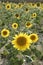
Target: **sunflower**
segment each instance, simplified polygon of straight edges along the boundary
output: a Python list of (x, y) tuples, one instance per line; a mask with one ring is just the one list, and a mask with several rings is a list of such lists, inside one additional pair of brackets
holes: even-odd
[(25, 12), (28, 13), (29, 11), (28, 7), (27, 9), (26, 7)]
[(36, 18), (37, 14), (35, 13), (33, 13), (32, 16), (32, 18)]
[(28, 28), (32, 27), (32, 24), (30, 22), (26, 22), (26, 27)]
[(12, 5), (15, 9), (18, 8), (18, 5), (15, 3), (12, 4)]
[(20, 19), (20, 15), (16, 13), (15, 16), (17, 19)]
[(33, 33), (34, 34), (30, 34), (29, 37), (32, 41), (34, 43), (38, 41), (38, 35)]
[(22, 8), (23, 6), (22, 2), (21, 4), (20, 2), (18, 5), (19, 8)]
[(17, 49), (17, 50), (24, 51), (27, 49), (29, 49), (30, 46), (32, 42), (29, 38), (29, 37), (26, 33), (24, 34), (25, 33), (21, 33), (17, 35), (14, 36), (16, 37), (12, 37), (15, 39), (13, 40), (12, 41), (13, 47)]
[(13, 29), (17, 29), (18, 28), (18, 24), (17, 23), (13, 23), (12, 26)]
[(39, 2), (37, 2), (36, 5), (37, 7), (41, 7), (41, 3)]
[(1, 36), (5, 38), (9, 36), (10, 33), (9, 30), (5, 29), (2, 29), (1, 34)]
[(10, 10), (11, 8), (11, 4), (9, 3), (7, 4), (5, 5), (7, 6), (5, 6), (7, 10)]
[(31, 6), (35, 8), (36, 6), (36, 4), (35, 3), (31, 3)]
[[(14, 3), (14, 7), (18, 6), (16, 5), (18, 4)], [(12, 3), (12, 5), (13, 5), (13, 4)]]

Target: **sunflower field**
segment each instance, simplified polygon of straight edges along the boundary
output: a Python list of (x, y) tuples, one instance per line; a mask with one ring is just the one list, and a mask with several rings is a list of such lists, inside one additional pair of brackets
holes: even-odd
[(0, 65), (43, 65), (43, 3), (38, 2), (36, 3), (30, 3), (32, 2), (29, 3), (25, 3), (27, 2), (23, 3), (19, 3), (5, 2), (7, 3), (3, 2), (0, 2)]

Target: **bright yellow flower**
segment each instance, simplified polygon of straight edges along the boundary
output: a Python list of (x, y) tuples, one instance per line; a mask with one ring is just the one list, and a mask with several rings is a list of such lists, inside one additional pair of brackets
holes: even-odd
[(38, 35), (33, 33), (34, 34), (30, 34), (29, 37), (32, 41), (34, 43), (38, 41)]
[(7, 10), (10, 10), (11, 8), (11, 4), (9, 3), (7, 4), (5, 5), (7, 6), (5, 6)]
[(32, 24), (30, 22), (26, 22), (26, 27), (28, 28), (32, 27)]
[(33, 13), (32, 16), (32, 18), (36, 18), (37, 14), (35, 13)]
[(13, 29), (17, 29), (18, 28), (18, 24), (17, 23), (13, 23), (12, 26)]
[(10, 33), (9, 30), (5, 29), (2, 29), (1, 34), (1, 36), (5, 38), (9, 36)]
[(14, 38), (13, 36), (14, 40), (12, 40), (13, 47), (17, 49), (17, 50), (24, 51), (27, 49), (29, 49), (30, 46), (32, 42), (29, 38), (29, 36), (25, 33), (26, 34), (22, 33), (19, 33), (17, 36), (16, 34)]

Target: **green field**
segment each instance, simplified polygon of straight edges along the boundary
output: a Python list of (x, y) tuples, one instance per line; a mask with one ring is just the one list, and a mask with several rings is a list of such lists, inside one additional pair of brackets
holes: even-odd
[(0, 65), (43, 65), (43, 3), (38, 2), (36, 3), (32, 3), (31, 2), (29, 3), (24, 2), (26, 3), (17, 3), (19, 4), (15, 3), (10, 2), (10, 3), (8, 2), (4, 3), (6, 2), (0, 2)]

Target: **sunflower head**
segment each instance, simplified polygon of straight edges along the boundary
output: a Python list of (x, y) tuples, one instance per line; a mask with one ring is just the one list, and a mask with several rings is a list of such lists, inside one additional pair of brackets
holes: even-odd
[(26, 27), (28, 28), (32, 27), (32, 24), (30, 22), (26, 22)]
[(1, 31), (1, 36), (5, 38), (8, 37), (10, 32), (8, 31), (10, 30), (4, 29)]
[(40, 7), (41, 5), (40, 1), (39, 3), (38, 1), (36, 4), (37, 7)]
[(14, 7), (18, 6), (16, 5), (18, 4), (14, 3)]
[(32, 42), (29, 38), (27, 34), (20, 33), (20, 34), (14, 36), (16, 37), (12, 37), (15, 39), (13, 40), (12, 41), (13, 47), (21, 51), (23, 51), (27, 49), (29, 49), (30, 46)]
[(35, 3), (31, 3), (32, 8), (33, 7), (36, 7), (36, 4)]
[(18, 5), (19, 8), (22, 8), (23, 6), (22, 2), (21, 4), (20, 2)]
[(32, 16), (32, 18), (36, 18), (37, 14), (35, 13), (33, 13)]
[(33, 33), (34, 34), (30, 34), (29, 37), (32, 41), (34, 43), (38, 41), (38, 35)]
[(27, 9), (26, 7), (25, 12), (28, 13), (29, 11), (28, 7)]
[(13, 29), (17, 29), (18, 28), (18, 24), (17, 23), (13, 23), (12, 26)]
[(7, 4), (6, 5), (6, 9), (9, 10), (11, 9), (11, 4), (9, 3)]
[(18, 19), (20, 19), (20, 15), (19, 14), (15, 14), (15, 17)]
[(18, 8), (18, 5), (14, 3), (13, 6), (15, 9)]

